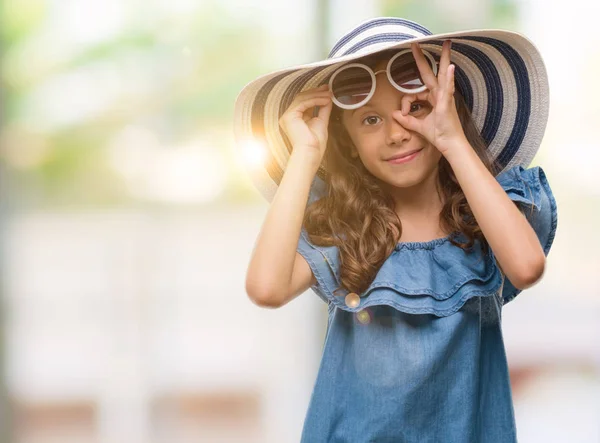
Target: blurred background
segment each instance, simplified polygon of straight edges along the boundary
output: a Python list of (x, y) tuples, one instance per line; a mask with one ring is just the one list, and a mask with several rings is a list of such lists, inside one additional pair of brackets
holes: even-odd
[(310, 290), (281, 309), (262, 309), (249, 302), (244, 289), (246, 265), (268, 207), (243, 170), (244, 157), (233, 143), (232, 114), (235, 98), (246, 83), (269, 71), (324, 58), (339, 35), (362, 20), (382, 14), (414, 19), (436, 33), (472, 28), (501, 28), (525, 33), (544, 55), (550, 79), (550, 118), (542, 146), (531, 166), (543, 165), (559, 206), (559, 225), (543, 280), (505, 307), (503, 327), (511, 373), (519, 442), (599, 443), (600, 439), (600, 241), (600, 146), (597, 135), (600, 111), (600, 36), (596, 31), (600, 5), (586, 0), (557, 1), (539, 0), (311, 0), (299, 3), (288, 0), (0, 0), (0, 168), (0, 273), (1, 277), (0, 442), (20, 443), (297, 442), (319, 364), (327, 319), (326, 305)]

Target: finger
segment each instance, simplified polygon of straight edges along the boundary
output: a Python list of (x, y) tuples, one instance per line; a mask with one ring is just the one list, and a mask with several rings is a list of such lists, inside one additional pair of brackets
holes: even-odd
[(294, 114), (301, 114), (305, 112), (309, 108), (316, 106), (323, 106), (331, 102), (329, 95), (325, 97), (313, 97), (302, 100), (298, 102), (296, 106), (292, 108)]
[(426, 90), (416, 94), (406, 94), (402, 97), (401, 102), (401, 110), (403, 115), (407, 115), (410, 111), (410, 108), (415, 101), (425, 101), (429, 102), (431, 106), (434, 106), (430, 99), (430, 94), (428, 90)]
[(280, 124), (286, 125), (290, 121), (301, 117), (305, 122), (313, 118), (313, 108), (316, 106), (323, 106), (332, 100), (328, 97), (315, 97), (307, 99), (299, 101), (295, 100), (281, 116), (279, 120)]
[(444, 40), (442, 47), (442, 51), (440, 59), (440, 63), (438, 67), (438, 85), (446, 85), (447, 75), (447, 69), (450, 63), (450, 56), (451, 40)]
[(401, 102), (401, 112), (403, 115), (407, 115), (410, 111), (412, 104), (416, 99), (415, 95), (411, 94), (407, 94), (402, 97)]
[(405, 95), (402, 99), (401, 102), (401, 111), (402, 115), (407, 115), (410, 110), (411, 104), (412, 106), (413, 99)]
[(455, 66), (454, 64), (450, 64), (447, 69), (447, 75), (446, 88), (449, 98), (452, 99), (455, 92)]
[(297, 94), (293, 99), (289, 106), (288, 105), (288, 110), (296, 109), (300, 104), (308, 100), (321, 99), (325, 99), (330, 98), (330, 94), (327, 92), (322, 92), (320, 93), (313, 93), (306, 95), (302, 93)]
[(393, 118), (405, 128), (409, 130), (415, 131), (421, 134), (422, 132), (422, 124), (421, 120), (409, 115), (405, 115), (400, 111), (394, 111), (392, 114)]
[[(304, 121), (307, 122), (313, 119), (318, 118), (319, 118), (320, 110), (324, 107), (320, 106), (316, 106), (314, 107), (309, 107), (305, 112), (304, 110), (303, 117)], [(332, 104), (331, 100), (330, 103)]]
[(438, 85), (437, 80), (428, 62), (417, 43), (412, 43), (411, 48), (420, 73), (423, 80), (425, 84), (429, 90), (433, 90)]
[(456, 65), (452, 64), (448, 67), (448, 90), (452, 92), (453, 95), (454, 93), (454, 73), (456, 70)]
[(333, 107), (333, 102), (329, 100), (329, 103), (319, 109), (318, 116), (317, 118), (324, 121), (325, 123), (329, 122), (330, 115)]
[(308, 94), (310, 95), (305, 95), (302, 93), (297, 94), (294, 98), (292, 102), (287, 109), (296, 109), (299, 105), (307, 100), (316, 99), (332, 99), (328, 91), (322, 91), (320, 92), (315, 92)]

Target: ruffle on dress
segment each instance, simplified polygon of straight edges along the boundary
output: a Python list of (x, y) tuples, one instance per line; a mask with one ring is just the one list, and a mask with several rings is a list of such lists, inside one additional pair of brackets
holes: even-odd
[[(526, 169), (519, 165), (506, 170), (496, 178), (512, 201), (518, 202), (520, 206), (525, 208), (525, 216), (536, 233), (541, 244), (545, 255), (548, 256), (555, 237), (558, 219), (557, 212), (557, 204), (545, 173), (542, 168), (538, 166)], [(515, 288), (507, 278), (503, 291), (503, 303), (505, 304), (513, 300), (522, 290)]]
[[(448, 316), (456, 312), (470, 299), (478, 296), (487, 297), (502, 294), (504, 304), (513, 299), (519, 292), (502, 274), (491, 249), (485, 254), (478, 240), (471, 249), (466, 251), (452, 244), (449, 236), (425, 242), (400, 242), (380, 268), (373, 281), (362, 294), (354, 294), (340, 286), (340, 258), (337, 246), (319, 246), (310, 242), (306, 230), (302, 228), (297, 250), (307, 261), (317, 281), (311, 288), (322, 300), (350, 312), (357, 312), (368, 307), (378, 305), (388, 305), (400, 311), (412, 314), (432, 314), (439, 317)], [(512, 200), (534, 208), (526, 215), (539, 237), (546, 256), (550, 248), (556, 228), (556, 204), (541, 168), (524, 169), (519, 165), (499, 175), (497, 179)], [(462, 233), (457, 233), (457, 240), (467, 240)]]

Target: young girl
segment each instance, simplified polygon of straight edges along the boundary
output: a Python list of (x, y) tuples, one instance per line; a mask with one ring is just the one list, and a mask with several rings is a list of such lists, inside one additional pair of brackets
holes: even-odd
[(328, 324), (321, 362), (303, 428), (302, 442), (462, 442), (504, 443), (517, 441), (510, 382), (501, 328), (501, 307), (541, 279), (557, 225), (557, 204), (541, 167), (526, 169), (540, 145), (548, 116), (548, 83), (542, 58), (526, 37), (508, 31), (480, 30), (435, 35), (412, 21), (386, 17), (364, 21), (339, 39), (327, 60), (271, 73), (248, 84), (236, 101), (236, 134), (241, 143), (250, 137), (268, 150), (264, 168), (251, 171), (253, 179), (271, 204), (248, 267), (245, 287), (251, 300), (261, 306), (280, 307), (310, 288), (328, 304)]

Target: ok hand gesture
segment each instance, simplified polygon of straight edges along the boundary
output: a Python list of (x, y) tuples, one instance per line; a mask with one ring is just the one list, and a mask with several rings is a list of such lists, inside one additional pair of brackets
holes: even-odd
[[(410, 130), (416, 131), (422, 135), (444, 155), (453, 146), (467, 140), (459, 119), (454, 99), (455, 86), (454, 81), (454, 65), (450, 63), (450, 54), (451, 42), (447, 40), (443, 43), (437, 79), (417, 43), (413, 43), (411, 47), (419, 71), (427, 89), (419, 94), (404, 94), (401, 103), (401, 110), (392, 112), (392, 115), (401, 125)], [(428, 101), (433, 109), (425, 117), (419, 118), (409, 115), (412, 103), (416, 101)]]

